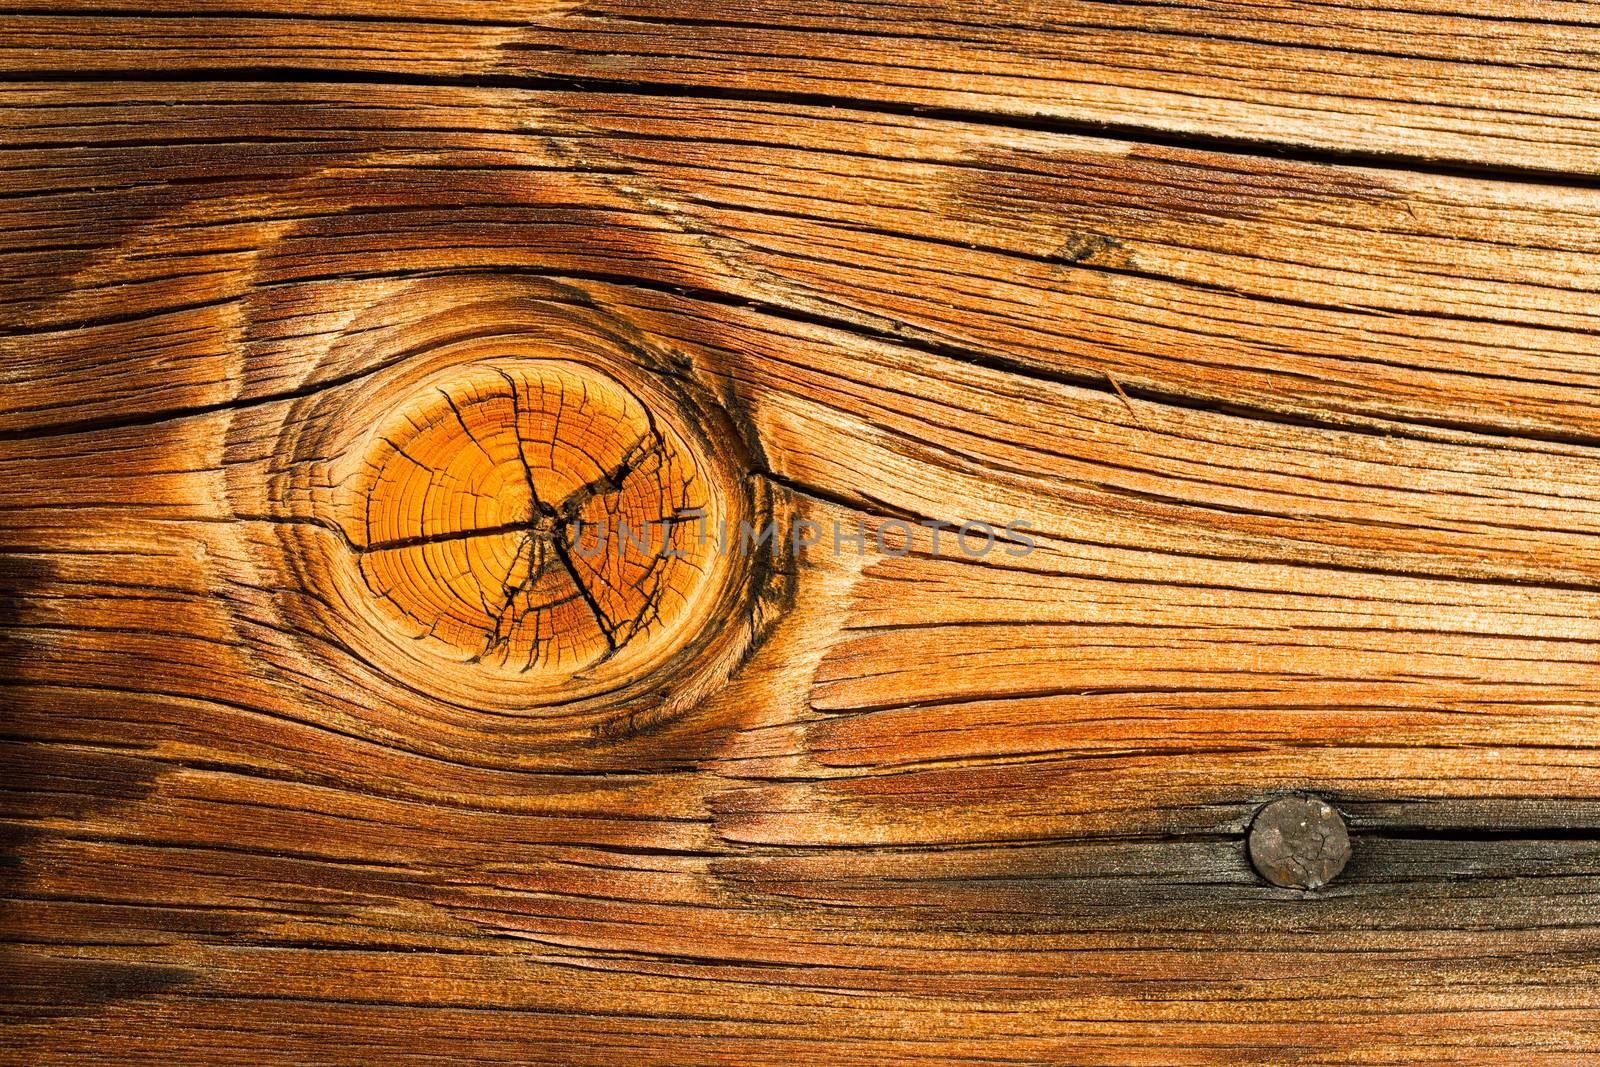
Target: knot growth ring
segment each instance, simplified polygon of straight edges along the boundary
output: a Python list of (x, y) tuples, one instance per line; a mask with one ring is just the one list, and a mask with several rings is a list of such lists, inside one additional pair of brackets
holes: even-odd
[[(752, 646), (775, 569), (770, 554), (731, 551), (722, 532), (769, 521), (772, 495), (751, 465), (735, 420), (681, 363), (672, 362), (629, 327), (566, 293), (508, 281), (429, 280), (351, 323), (324, 355), (317, 374), (335, 384), (313, 388), (283, 412), (264, 499), (235, 505), (278, 518), (276, 551), (251, 551), (271, 571), (261, 579), (282, 588), (283, 632), (320, 634), (301, 649), (358, 685), (388, 685), (394, 701), (427, 712), (427, 699), (471, 710), (533, 716), (575, 738), (672, 716), (724, 681)], [(242, 422), (233, 427), (241, 441), (255, 440), (264, 428)], [(286, 616), (305, 609), (320, 619), (316, 627)]]
[(362, 452), (359, 471), (343, 485), (341, 524), (349, 534), (362, 584), (393, 626), (464, 660), (480, 661), (518, 672), (567, 672), (592, 667), (633, 645), (666, 638), (714, 574), (715, 541), (702, 535), (708, 515), (719, 510), (701, 463), (688, 444), (621, 383), (590, 368), (562, 360), (495, 360), (462, 368), (425, 385), (379, 427)]

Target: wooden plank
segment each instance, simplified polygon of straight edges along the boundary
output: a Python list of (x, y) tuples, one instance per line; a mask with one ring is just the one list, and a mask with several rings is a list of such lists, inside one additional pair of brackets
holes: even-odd
[[(1446, 173), (1216, 151), (1282, 102), (1157, 106), (1110, 137), (988, 121), (1027, 108), (996, 50), (1050, 46), (1197, 90), (1199, 79), (1125, 47), (1132, 22), (1152, 48), (1228, 48), (1242, 71), (1280, 35), (1321, 33), (1299, 69), (1333, 60), (1375, 86), (1343, 118), (1380, 140), (1416, 116), (1395, 103), (1419, 50), (1580, 108), (1587, 9), (1253, 7), (1226, 41), (1202, 30), (1232, 9), (1099, 6), (984, 20), (957, 6), (699, 13), (694, 24), (633, 8), (473, 7), (262, 6), (193, 4), (213, 17), (14, 16), (31, 70), (91, 79), (18, 82), (0, 99), (0, 625), (1, 1063), (556, 1063), (1586, 1064), (1600, 1055), (1600, 541), (1595, 322), (1600, 190), (1518, 174)], [(536, 535), (606, 510), (638, 519), (692, 510), (784, 526), (775, 546), (697, 555), (669, 576), (537, 555)], [(1272, 887), (1251, 869), (1245, 835), (1263, 801), (1305, 791), (1330, 799), (1350, 822), (1351, 864), (1318, 892)], [(1450, 133), (1340, 148), (1466, 160), (1545, 170), (1589, 167), (1501, 91), (1492, 140), (1459, 106), (1485, 89), (1437, 66)], [(950, 75), (912, 94), (876, 65), (846, 94), (825, 27), (883, 19), (855, 64), (899, 50)], [(797, 40), (824, 51), (803, 73), (776, 62), (759, 94), (728, 91), (734, 43), (782, 55)], [(485, 641), (428, 623), (432, 591), (480, 604)], [(485, 70), (481, 42), (501, 34), (506, 85), (409, 84)], [(554, 73), (659, 85), (651, 93), (533, 86)], [(1499, 68), (1459, 34), (1469, 24), (1507, 29)], [(922, 19), (951, 27), (950, 49), (906, 50)], [(396, 76), (370, 85), (289, 80), (324, 69)], [(989, 97), (961, 99), (963, 62), (996, 75)], [(1209, 148), (1128, 137), (1195, 124)], [(978, 555), (951, 528), (966, 520), (1000, 531)], [(1324, 150), (1309, 124), (1287, 123), (1272, 138)], [(535, 603), (538, 576), (570, 582), (574, 596)], [(791, 553), (784, 538), (801, 519), (819, 539)], [(1530, 73), (1539, 46), (1574, 64)], [(69, 71), (59, 33), (89, 42)], [(153, 80), (162, 53), (182, 80)]]
[(179, 8), (136, 0), (111, 7), (87, 0), (40, 9), (24, 0), (12, 0), (0, 51), (0, 69), (21, 73), (131, 75), (271, 72), (422, 79), (559, 80), (739, 97), (804, 96), (828, 103), (967, 113), (1013, 123), (1054, 122), (1240, 145), (1284, 145), (1314, 151), (1478, 168), (1489, 166), (1593, 176), (1599, 172), (1600, 31), (1592, 5), (1549, 0), (1283, 4), (1238, 0), (1169, 4), (1053, 0), (999, 11), (975, 0), (879, 3), (715, 2), (686, 9), (660, 0), (613, 0), (576, 6), (541, 0), (482, 5), (435, 0), (395, 7), (365, 3), (190, 0)]

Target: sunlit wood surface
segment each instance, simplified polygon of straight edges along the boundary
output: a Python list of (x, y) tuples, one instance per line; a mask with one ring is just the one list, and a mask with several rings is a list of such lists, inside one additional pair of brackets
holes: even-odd
[[(839, 2), (133, 0), (115, 5), (0, 3), (0, 985), (4, 1064), (1110, 1065), (1237, 1064), (1595, 1064), (1600, 1052), (1600, 7), (1586, 2)], [(1263, 803), (1298, 793), (1324, 798), (1349, 820), (1350, 864), (1314, 892), (1271, 886), (1250, 865), (1245, 831)]]

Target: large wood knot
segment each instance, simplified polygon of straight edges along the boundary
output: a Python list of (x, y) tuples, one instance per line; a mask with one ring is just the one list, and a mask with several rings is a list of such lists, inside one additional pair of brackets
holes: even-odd
[(686, 366), (607, 313), (535, 282), (423, 281), (350, 323), (322, 357), (318, 373), (336, 384), (311, 390), (285, 414), (274, 451), (283, 460), (260, 504), (280, 518), (278, 548), (264, 557), (283, 584), (304, 593), (317, 627), (295, 618), (285, 631), (326, 634), (302, 649), (353, 674), (395, 684), (398, 701), (422, 694), (466, 708), (543, 714), (566, 729), (593, 731), (670, 714), (719, 684), (750, 649), (776, 568), (769, 546), (749, 552), (735, 534), (770, 522), (771, 492), (755, 475), (735, 419)]
[(447, 370), (395, 409), (360, 451), (358, 469), (340, 483), (339, 505), (363, 584), (396, 629), (466, 660), (482, 660), (518, 672), (566, 672), (594, 666), (630, 646), (670, 639), (679, 622), (716, 583), (716, 529), (727, 508), (710, 486), (704, 459), (621, 382), (566, 360), (500, 360)]

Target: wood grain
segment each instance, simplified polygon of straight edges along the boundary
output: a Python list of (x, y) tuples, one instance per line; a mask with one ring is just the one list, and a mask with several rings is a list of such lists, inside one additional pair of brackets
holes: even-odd
[(0, 52), (0, 65), (35, 75), (340, 77), (356, 80), (634, 85), (667, 95), (805, 97), (827, 105), (942, 111), (1010, 123), (1058, 122), (1245, 146), (1283, 144), (1330, 153), (1473, 168), (1510, 167), (1537, 173), (1600, 175), (1600, 19), (1590, 3), (1555, 0), (1386, 0), (1378, 3), (1209, 0), (1181, 4), (1088, 0), (1039, 0), (999, 6), (972, 0), (807, 3), (802, 0), (714, 0), (688, 7), (665, 0), (506, 0), (489, 8), (460, 0), (410, 0), (402, 7), (357, 0), (186, 0), (180, 5), (149, 0), (76, 0), (44, 9), (29, 0), (6, 0), (0, 9), (16, 11)]
[[(1586, 1064), (1600, 1057), (1600, 190), (1594, 186), (1594, 15), (1587, 4), (1324, 4), (770, 5), (666, 11), (647, 4), (195, 3), (12, 8), (0, 53), (0, 628), (0, 1008), (3, 1063), (1100, 1064)], [(1276, 889), (1250, 869), (1244, 830), (1264, 801), (1307, 791), (1349, 819), (1354, 857), (1325, 890)], [(752, 548), (717, 548), (675, 525), (675, 554), (644, 562), (570, 552), (577, 522), (692, 518), (780, 531)], [(958, 537), (962, 522), (997, 531), (981, 554)]]

